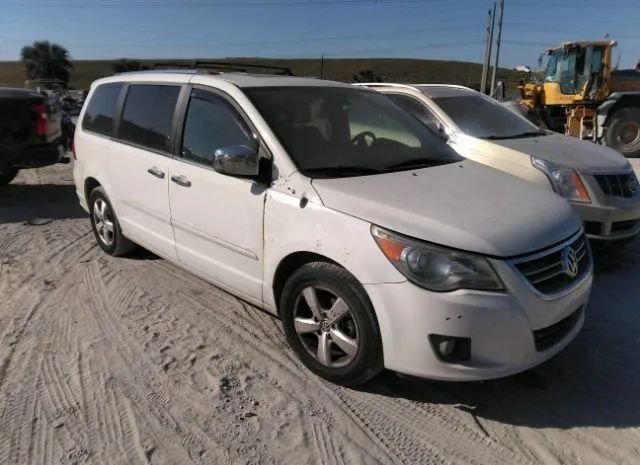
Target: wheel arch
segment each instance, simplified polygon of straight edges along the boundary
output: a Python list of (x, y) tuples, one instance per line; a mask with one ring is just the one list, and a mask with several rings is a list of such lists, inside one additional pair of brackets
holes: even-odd
[(341, 268), (354, 278), (355, 281), (360, 285), (363, 297), (366, 299), (371, 311), (372, 317), (375, 324), (380, 353), (380, 360), (382, 364), (384, 360), (384, 343), (383, 332), (380, 323), (380, 318), (367, 289), (350, 270), (340, 263), (324, 255), (313, 252), (305, 251), (297, 251), (289, 254), (282, 258), (275, 271), (273, 278), (273, 285), (272, 287), (276, 304), (276, 310), (279, 317), (281, 317), (280, 301), (283, 290), (287, 281), (298, 269), (306, 264), (314, 262), (322, 262), (329, 263)]
[(324, 255), (315, 252), (303, 251), (297, 251), (289, 254), (282, 258), (275, 270), (272, 282), (272, 289), (278, 315), (280, 312), (280, 301), (283, 289), (287, 281), (292, 274), (301, 267), (309, 263), (320, 261), (333, 264), (343, 269), (351, 275), (360, 285), (373, 310), (373, 316), (377, 324), (379, 325), (377, 313), (375, 308), (366, 288), (354, 274), (354, 273), (342, 264)]
[(278, 264), (274, 273), (272, 283), (272, 288), (274, 296), (274, 301), (279, 312), (281, 294), (288, 279), (295, 271), (306, 264), (317, 261), (322, 261), (331, 263), (344, 268), (344, 266), (324, 255), (313, 252), (305, 251), (297, 251), (289, 254), (282, 258)]
[(92, 177), (87, 177), (84, 182), (84, 187), (83, 185), (85, 200), (86, 198), (87, 205), (89, 208), (89, 201), (90, 195), (93, 190), (98, 187), (101, 187), (102, 185), (96, 178)]

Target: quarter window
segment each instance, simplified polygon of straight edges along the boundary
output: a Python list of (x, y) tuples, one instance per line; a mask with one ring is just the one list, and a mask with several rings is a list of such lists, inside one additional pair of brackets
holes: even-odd
[(129, 87), (125, 103), (119, 133), (119, 137), (123, 140), (152, 149), (165, 152), (171, 152), (171, 139), (174, 115), (176, 104), (180, 90), (180, 86), (154, 85), (142, 85), (136, 84)]
[(182, 157), (208, 166), (213, 166), (214, 153), (217, 149), (228, 146), (241, 145), (251, 146), (255, 143), (252, 133), (234, 107), (226, 100), (219, 96), (194, 89), (189, 103), (183, 132)]
[(122, 83), (114, 83), (110, 84), (104, 84), (97, 87), (94, 91), (87, 107), (82, 124), (83, 129), (106, 135), (112, 135), (117, 103), (122, 87)]

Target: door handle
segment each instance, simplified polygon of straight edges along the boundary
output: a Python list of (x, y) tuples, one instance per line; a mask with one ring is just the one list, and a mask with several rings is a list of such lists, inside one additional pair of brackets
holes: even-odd
[(161, 179), (164, 179), (165, 177), (165, 173), (156, 167), (152, 167), (147, 170), (148, 173), (152, 175)]
[(191, 186), (191, 182), (183, 175), (174, 175), (170, 177), (172, 181), (177, 184), (184, 187), (189, 187)]

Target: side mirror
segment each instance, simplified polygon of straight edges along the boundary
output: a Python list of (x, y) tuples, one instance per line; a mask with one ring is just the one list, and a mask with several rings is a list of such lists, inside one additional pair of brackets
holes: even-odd
[(244, 145), (236, 145), (219, 148), (215, 151), (213, 165), (214, 170), (222, 174), (237, 176), (257, 176), (259, 173), (259, 159), (257, 149)]

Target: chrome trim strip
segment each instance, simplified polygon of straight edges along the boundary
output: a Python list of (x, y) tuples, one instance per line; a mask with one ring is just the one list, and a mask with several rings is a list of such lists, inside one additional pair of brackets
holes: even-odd
[(560, 270), (555, 272), (551, 274), (547, 275), (534, 279), (530, 279), (529, 281), (533, 284), (537, 284), (541, 282), (549, 280), (564, 273), (563, 269)]
[(564, 241), (550, 248), (534, 254), (525, 256), (510, 260), (507, 262), (514, 264), (531, 261), (551, 254), (562, 249), (566, 246), (575, 242), (583, 233), (584, 235), (584, 231), (581, 227), (581, 229), (571, 236)]
[[(512, 260), (507, 260), (506, 263), (515, 274), (520, 277), (524, 284), (528, 287), (530, 291), (542, 300), (555, 300), (564, 297), (572, 292), (586, 281), (593, 274), (593, 261), (591, 256), (587, 238), (584, 234), (584, 230), (582, 229), (565, 241), (553, 247), (542, 252)], [(584, 252), (587, 256), (588, 263), (587, 268), (583, 273), (581, 278), (576, 280), (568, 286), (558, 291), (551, 294), (541, 293), (516, 265), (524, 262), (528, 262), (552, 254), (577, 241), (580, 237), (584, 237), (584, 243), (588, 247)]]
[(523, 273), (526, 277), (531, 277), (549, 270), (562, 264), (560, 262), (556, 262), (546, 267), (531, 271)]

